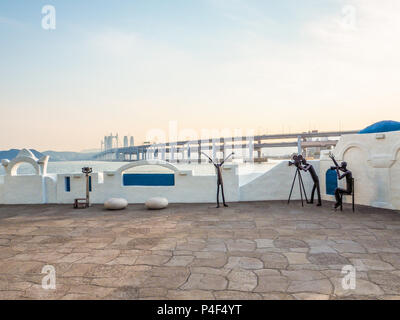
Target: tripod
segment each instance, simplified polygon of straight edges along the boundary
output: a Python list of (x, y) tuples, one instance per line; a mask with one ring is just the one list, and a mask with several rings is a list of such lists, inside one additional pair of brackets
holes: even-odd
[(301, 199), (302, 205), (304, 208), (303, 196), (303, 192), (305, 197), (306, 202), (308, 202), (308, 201), (304, 185), (300, 170), (297, 166), (296, 169), (295, 176), (294, 176), (291, 188), (288, 200), (288, 205), (290, 202), (290, 201), (294, 186), (297, 176), (298, 176), (299, 183), (299, 187)]

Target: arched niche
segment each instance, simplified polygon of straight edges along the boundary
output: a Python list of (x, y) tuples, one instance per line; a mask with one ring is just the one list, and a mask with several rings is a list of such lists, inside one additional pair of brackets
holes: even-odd
[(28, 157), (19, 157), (9, 162), (7, 167), (6, 170), (7, 171), (9, 175), (14, 176), (21, 175), (18, 172), (19, 167), (24, 164), (28, 164), (32, 166), (34, 169), (36, 175), (40, 175), (41, 174), (39, 165), (36, 160)]
[[(121, 176), (122, 186), (127, 187), (137, 186), (146, 187), (170, 187), (175, 185), (175, 173), (179, 172), (179, 169), (175, 166), (171, 164), (164, 161), (156, 160), (144, 160), (130, 163), (118, 169), (117, 171)], [(131, 170), (141, 167), (145, 167), (147, 166), (149, 167), (154, 166), (159, 167), (165, 169), (164, 172), (147, 172)]]
[(158, 160), (144, 160), (142, 161), (138, 161), (130, 163), (119, 168), (116, 172), (118, 174), (122, 174), (127, 171), (131, 169), (132, 169), (145, 166), (157, 166), (168, 169), (169, 170), (174, 173), (178, 173), (179, 169), (175, 166), (170, 163), (164, 161)]

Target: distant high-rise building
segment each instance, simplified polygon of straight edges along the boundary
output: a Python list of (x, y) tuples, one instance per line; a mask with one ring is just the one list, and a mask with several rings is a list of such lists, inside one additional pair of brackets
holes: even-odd
[(131, 147), (134, 146), (134, 138), (132, 135), (130, 138), (130, 145)]
[(128, 147), (128, 136), (124, 136), (123, 145), (124, 148)]

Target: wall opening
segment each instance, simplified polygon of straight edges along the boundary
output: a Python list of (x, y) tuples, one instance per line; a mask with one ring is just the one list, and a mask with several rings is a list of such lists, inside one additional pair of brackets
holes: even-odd
[(70, 177), (65, 177), (64, 183), (65, 181), (65, 190), (66, 192), (70, 192), (71, 190)]
[(16, 175), (34, 175), (36, 174), (36, 170), (33, 166), (33, 165), (29, 163), (23, 162), (24, 163), (17, 164), (16, 167)]
[(127, 173), (123, 175), (123, 186), (175, 186), (175, 174), (152, 173), (154, 174), (138, 173)]

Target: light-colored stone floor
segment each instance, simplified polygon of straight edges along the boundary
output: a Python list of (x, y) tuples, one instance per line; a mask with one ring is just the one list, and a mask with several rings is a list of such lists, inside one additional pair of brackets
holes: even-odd
[[(361, 207), (354, 214), (346, 206), (344, 212), (333, 213), (329, 202), (321, 208), (309, 205), (304, 208), (297, 202), (278, 202), (233, 203), (229, 208), (216, 209), (210, 204), (175, 204), (162, 211), (146, 211), (142, 205), (130, 205), (127, 210), (116, 212), (104, 211), (100, 205), (84, 210), (74, 210), (68, 205), (40, 205), (0, 206), (0, 299), (254, 299), (338, 299), (351, 298), (400, 299), (400, 212)], [(346, 265), (356, 266), (356, 290), (343, 290), (341, 269)], [(42, 289), (43, 265), (53, 265), (56, 271), (56, 290)]]

